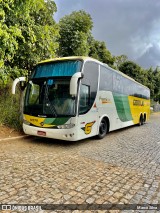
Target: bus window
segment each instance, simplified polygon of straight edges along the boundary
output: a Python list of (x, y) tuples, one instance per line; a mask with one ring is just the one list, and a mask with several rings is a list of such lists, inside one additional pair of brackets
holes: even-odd
[(95, 100), (97, 93), (98, 85), (98, 81), (99, 71), (98, 73), (99, 66), (98, 64), (94, 62), (89, 61), (84, 64), (84, 68), (83, 70), (84, 76), (81, 82), (83, 86), (84, 85), (88, 85), (89, 98), (88, 109), (89, 110), (92, 106)]
[(33, 88), (32, 86), (31, 88), (31, 92), (29, 98), (29, 104), (34, 104), (39, 102), (39, 96), (40, 86), (38, 84), (34, 84)]
[(109, 70), (109, 69), (103, 66), (100, 66), (100, 81), (99, 90), (110, 91), (114, 90), (113, 89), (113, 72)]
[(90, 107), (89, 100), (90, 96), (89, 98), (90, 94), (89, 96), (90, 92), (90, 87), (88, 85), (84, 85), (82, 84), (80, 88), (80, 93), (79, 108), (79, 114), (83, 114), (83, 113), (87, 112)]

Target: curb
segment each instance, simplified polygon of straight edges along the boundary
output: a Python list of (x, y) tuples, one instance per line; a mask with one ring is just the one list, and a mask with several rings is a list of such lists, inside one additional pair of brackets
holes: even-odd
[(1, 141), (10, 140), (19, 139), (27, 137), (29, 137), (29, 135), (25, 135), (23, 136), (19, 136), (6, 138), (0, 139), (0, 143)]

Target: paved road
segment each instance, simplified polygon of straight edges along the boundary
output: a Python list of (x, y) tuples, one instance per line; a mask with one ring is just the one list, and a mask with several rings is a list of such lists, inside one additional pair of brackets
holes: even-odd
[[(160, 204), (160, 114), (154, 114), (148, 123), (140, 127), (136, 126), (117, 131), (110, 133), (102, 140), (98, 140), (92, 138), (78, 142), (64, 142), (43, 138), (29, 137), (24, 139), (5, 141), (0, 141), (0, 166), (1, 170), (0, 181), (0, 203), (5, 204), (59, 204), (138, 204)], [(123, 210), (123, 212), (150, 212), (149, 210), (138, 211), (128, 210)], [(121, 212), (119, 210), (109, 211), (110, 212)], [(106, 212), (101, 210), (92, 212)], [(152, 210), (151, 212), (159, 212), (156, 210)], [(48, 211), (38, 211), (43, 213)], [(23, 212), (14, 210), (14, 212)], [(74, 212), (80, 212), (75, 210)]]

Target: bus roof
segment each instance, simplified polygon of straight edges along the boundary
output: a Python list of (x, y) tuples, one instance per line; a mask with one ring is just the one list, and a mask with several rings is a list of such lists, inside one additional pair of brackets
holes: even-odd
[(87, 56), (71, 56), (67, 57), (62, 57), (50, 59), (44, 60), (39, 62), (38, 64), (47, 63), (58, 61), (73, 60), (91, 61), (94, 61), (106, 67), (114, 72), (118, 73), (126, 78), (127, 78), (144, 87), (148, 89), (149, 89), (149, 88), (143, 85), (127, 75), (122, 72), (118, 70), (116, 70), (108, 66), (108, 64), (102, 62), (97, 60), (97, 59), (92, 58)]
[(96, 60), (89, 57), (81, 56), (71, 56), (69, 57), (64, 57), (49, 59), (45, 60), (38, 63), (38, 64), (51, 62), (58, 61), (73, 60), (85, 60), (89, 59)]

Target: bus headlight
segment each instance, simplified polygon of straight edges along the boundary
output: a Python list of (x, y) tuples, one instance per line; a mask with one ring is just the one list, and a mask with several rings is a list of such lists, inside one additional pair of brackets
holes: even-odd
[(56, 127), (59, 129), (69, 129), (74, 127), (76, 125), (74, 124), (63, 124), (65, 125), (60, 125)]
[(23, 119), (23, 123), (27, 125), (30, 125), (30, 122), (26, 121), (28, 120)]

